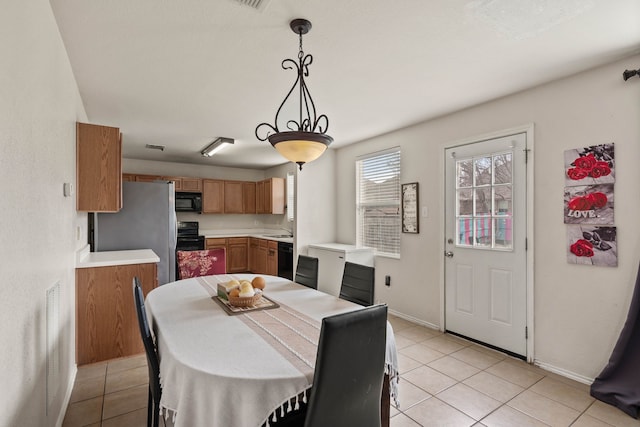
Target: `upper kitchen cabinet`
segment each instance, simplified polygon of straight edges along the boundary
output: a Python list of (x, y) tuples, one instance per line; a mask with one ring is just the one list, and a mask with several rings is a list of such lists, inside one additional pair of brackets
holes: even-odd
[(123, 181), (151, 182), (158, 181), (168, 181), (173, 182), (175, 191), (184, 192), (202, 192), (202, 178), (184, 177), (160, 175), (136, 174), (123, 173)]
[(202, 199), (203, 203), (202, 210), (203, 213), (224, 213), (225, 199), (225, 181), (221, 180), (203, 179), (202, 182), (203, 189), (202, 194)]
[[(183, 177), (179, 177), (180, 183), (180, 191), (185, 192), (203, 192), (203, 181), (201, 178)], [(176, 186), (177, 189), (177, 183)]]
[(243, 181), (224, 181), (224, 213), (244, 213), (243, 198)]
[(118, 212), (122, 207), (122, 172), (121, 168), (122, 150), (121, 134), (118, 128), (82, 123), (78, 122), (76, 128), (76, 146), (77, 160), (76, 164), (77, 194), (77, 210), (92, 212)]
[(284, 214), (285, 206), (285, 179), (274, 177), (256, 183), (256, 212), (259, 214)]
[(243, 209), (244, 213), (249, 214), (256, 214), (256, 182), (243, 182)]

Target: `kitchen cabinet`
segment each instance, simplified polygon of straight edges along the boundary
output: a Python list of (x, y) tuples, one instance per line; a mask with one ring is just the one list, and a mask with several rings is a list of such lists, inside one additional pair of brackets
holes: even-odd
[(224, 213), (240, 213), (240, 214), (244, 212), (243, 199), (243, 192), (244, 186), (242, 181), (224, 181)]
[(98, 212), (118, 212), (122, 207), (122, 143), (121, 134), (118, 128), (76, 122), (76, 172), (77, 188), (76, 207), (77, 211)]
[(205, 249), (214, 249), (225, 248), (226, 266), (227, 273), (239, 273), (249, 271), (248, 259), (249, 245), (249, 238), (245, 237), (235, 237), (231, 238), (206, 238), (205, 243)]
[(243, 212), (246, 214), (256, 214), (256, 182), (243, 182)]
[(203, 205), (202, 213), (224, 213), (224, 181), (222, 180), (203, 179), (202, 182), (203, 189), (202, 193)]
[(278, 242), (269, 240), (267, 243), (267, 259), (266, 270), (264, 274), (276, 276), (278, 275)]
[(325, 244), (312, 244), (308, 246), (308, 256), (318, 258), (318, 290), (335, 296), (339, 296), (345, 261), (370, 266), (374, 266), (374, 253), (372, 248), (362, 247), (336, 243), (327, 243)]
[(227, 238), (226, 252), (227, 270), (228, 273), (241, 273), (249, 271), (248, 264), (248, 238), (244, 237), (239, 237), (235, 238)]
[[(248, 262), (249, 271), (253, 273), (257, 273), (259, 271), (258, 266), (258, 255), (259, 243), (260, 239), (256, 238), (249, 238)], [(265, 260), (265, 267), (266, 265), (266, 258)]]
[(175, 191), (188, 192), (202, 192), (202, 178), (185, 177), (161, 175), (139, 174), (134, 174), (124, 173), (122, 176), (123, 181), (151, 182), (160, 180), (173, 182)]
[(285, 202), (285, 182), (284, 178), (273, 177), (256, 183), (256, 212), (260, 214), (284, 214)]
[(208, 249), (226, 248), (226, 238), (206, 238), (205, 241), (205, 248)]
[(133, 298), (132, 283), (134, 276), (139, 278), (145, 295), (157, 286), (157, 264), (147, 263), (76, 269), (76, 359), (78, 365), (82, 365), (137, 354), (144, 352)]
[[(201, 178), (185, 177), (179, 177), (180, 181), (180, 191), (187, 192), (203, 192), (203, 181)], [(176, 189), (178, 192), (177, 188)]]

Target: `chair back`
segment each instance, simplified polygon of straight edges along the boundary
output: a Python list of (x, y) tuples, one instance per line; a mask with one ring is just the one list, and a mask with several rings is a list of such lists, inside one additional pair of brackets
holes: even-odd
[(349, 262), (345, 262), (343, 275), (340, 292), (340, 298), (365, 306), (371, 306), (374, 302), (374, 288), (375, 268)]
[(313, 385), (311, 390), (304, 427), (349, 427), (358, 426), (381, 427), (381, 399), (385, 366), (387, 309), (387, 305), (377, 305), (350, 312), (323, 318), (317, 353)]
[(159, 360), (155, 345), (151, 334), (144, 304), (144, 297), (141, 285), (138, 277), (134, 277), (133, 282), (133, 290), (134, 300), (138, 322), (141, 335), (145, 350), (147, 361), (149, 377), (149, 388), (153, 400), (159, 404), (161, 396), (161, 389), (159, 376), (160, 372), (159, 364)]
[(311, 257), (302, 255), (299, 255), (297, 264), (295, 277), (294, 281), (298, 283), (317, 290), (318, 274), (318, 258)]
[(226, 274), (226, 252), (225, 248), (215, 248), (217, 249), (189, 251), (177, 251), (178, 267), (180, 279), (218, 274)]

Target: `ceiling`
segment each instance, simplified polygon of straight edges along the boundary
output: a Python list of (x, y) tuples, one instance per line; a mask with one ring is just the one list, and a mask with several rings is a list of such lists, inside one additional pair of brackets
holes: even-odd
[[(240, 3), (260, 0), (50, 0), (90, 122), (119, 127), (123, 135), (123, 156), (129, 158), (262, 169), (286, 162), (268, 143), (257, 140), (254, 131), (259, 122), (273, 122), (276, 111), (295, 80), (295, 72), (281, 69), (281, 60), (298, 56), (298, 37), (288, 26), (293, 18), (307, 18), (314, 28), (303, 38), (304, 51), (314, 56), (306, 81), (318, 111), (329, 116), (329, 134), (334, 138), (333, 149), (503, 96), (640, 52), (640, 0), (264, 0), (258, 8)], [(203, 158), (199, 152), (217, 137), (234, 137), (236, 143), (210, 158)], [(166, 146), (164, 151), (145, 149), (146, 144)]]

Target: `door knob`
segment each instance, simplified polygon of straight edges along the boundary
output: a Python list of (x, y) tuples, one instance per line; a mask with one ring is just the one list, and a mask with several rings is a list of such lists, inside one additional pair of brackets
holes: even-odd
[(445, 251), (444, 255), (449, 258), (452, 258), (454, 255), (454, 253), (450, 251)]

